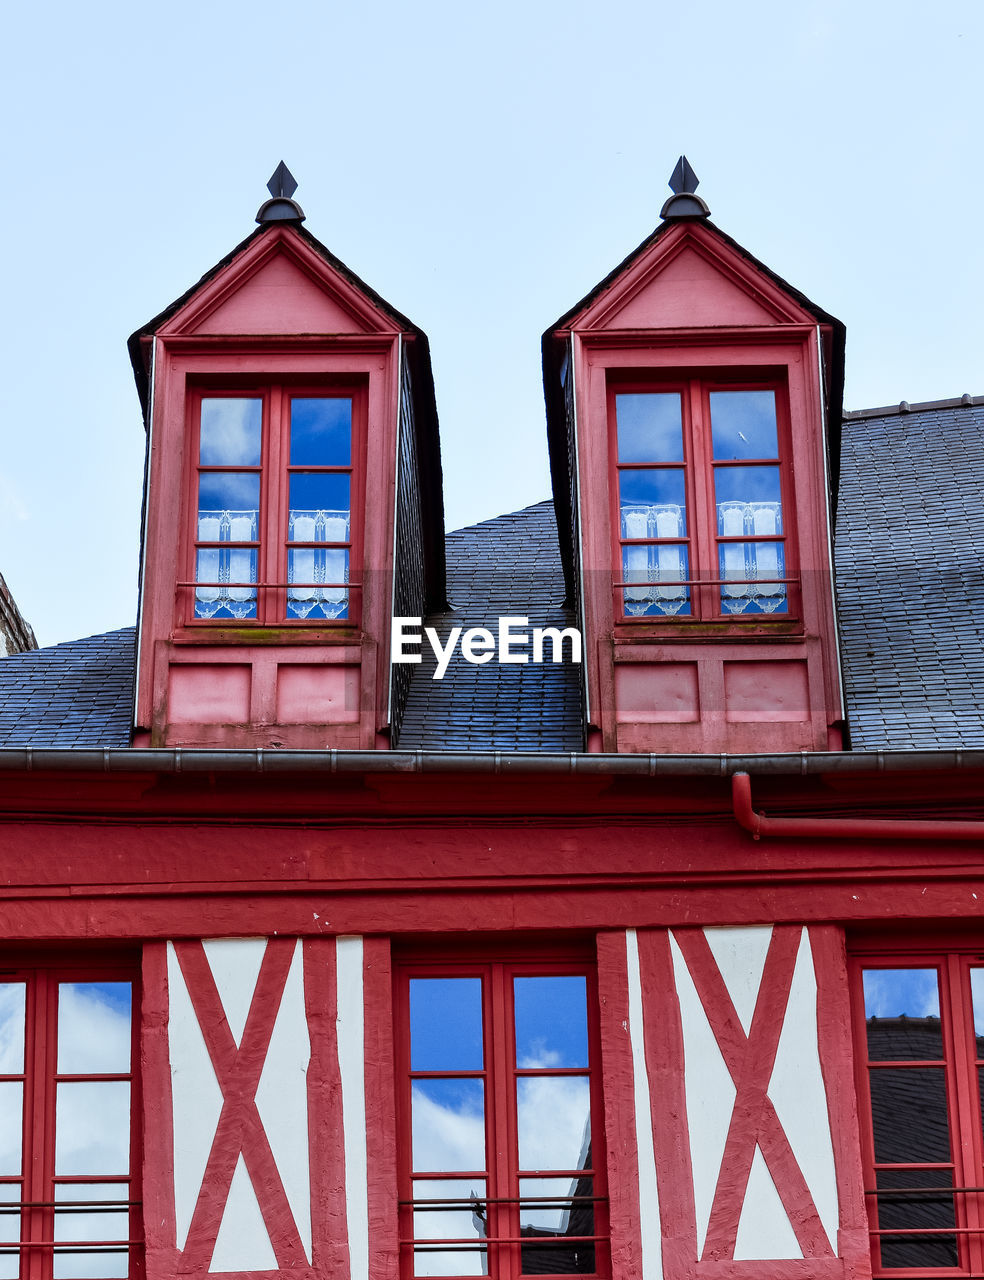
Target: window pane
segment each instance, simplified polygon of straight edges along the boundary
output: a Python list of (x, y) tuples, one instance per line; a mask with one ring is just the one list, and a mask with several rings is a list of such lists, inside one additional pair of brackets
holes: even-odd
[(662, 462), (683, 461), (681, 403), (679, 393), (623, 393), (615, 395), (618, 454), (618, 462)]
[(21, 1172), (23, 1133), (23, 1086), (21, 1082), (6, 1081), (0, 1083), (0, 1176), (18, 1176)]
[[(780, 471), (778, 466), (732, 466), (714, 468), (715, 493), (720, 526), (723, 506), (731, 507), (737, 504), (752, 504), (754, 510), (746, 513), (744, 526), (734, 531), (737, 535), (748, 534), (768, 535), (781, 532), (781, 504)], [(756, 524), (764, 524), (761, 529)]]
[(984, 1057), (984, 1044), (980, 1043), (984, 1035), (984, 969), (975, 967), (970, 970), (975, 1035), (978, 1041), (977, 1057)]
[(121, 1175), (129, 1172), (130, 1116), (130, 1084), (122, 1081), (89, 1081), (83, 1082), (62, 1082), (57, 1085), (56, 1108), (55, 1170), (57, 1176), (90, 1175)]
[(290, 465), (321, 465), (346, 466), (351, 464), (351, 428), (352, 402), (350, 398), (335, 397), (327, 398), (296, 397), (291, 399)]
[(468, 1079), (413, 1080), (411, 1095), (413, 1168), (422, 1172), (483, 1171), (485, 1167), (484, 1083), (480, 1080)]
[(198, 541), (257, 541), (260, 482), (260, 474), (248, 472), (205, 472), (199, 474), (199, 504)]
[[(0, 1213), (0, 1246), (15, 1244), (21, 1237), (21, 1219), (19, 1211)], [(0, 1254), (0, 1280), (17, 1280), (20, 1268), (19, 1254), (16, 1252)], [(21, 1184), (0, 1184), (0, 1204), (15, 1204), (22, 1199)]]
[[(462, 1207), (416, 1207), (413, 1214), (413, 1235), (416, 1241), (451, 1239), (477, 1242), (487, 1238), (488, 1230), (485, 1182), (481, 1179), (462, 1180), (416, 1180), (413, 1184), (413, 1200), (458, 1201)], [(477, 1276), (487, 1274), (487, 1251), (482, 1248), (438, 1250), (414, 1249), (414, 1273), (419, 1276), (450, 1275)]]
[(462, 978), (414, 978), (410, 980), (411, 1070), (482, 1071), (484, 1064), (482, 1017), (482, 980), (478, 977)]
[(729, 613), (786, 613), (788, 608), (786, 586), (775, 580), (785, 577), (784, 545), (780, 542), (767, 542), (753, 543), (719, 543), (719, 575), (725, 582), (721, 589), (722, 611)]
[[(336, 584), (349, 582), (349, 550), (336, 548), (328, 549), (307, 548), (290, 550), (288, 554), (288, 583), (309, 584), (288, 588), (288, 617), (337, 619), (348, 617), (348, 590)], [(337, 585), (324, 587), (315, 584), (332, 583)]]
[(942, 1067), (869, 1069), (875, 1156), (878, 1163), (936, 1163), (950, 1161), (950, 1144), (944, 1071)]
[(775, 395), (772, 390), (710, 392), (713, 451), (714, 460), (773, 458), (778, 456)]
[(676, 468), (639, 470), (624, 470), (619, 473), (619, 482), (622, 538), (677, 538), (686, 536), (686, 502), (684, 472)]
[(527, 1171), (585, 1168), (590, 1157), (590, 1107), (588, 1078), (579, 1076), (536, 1076), (517, 1078), (517, 1121), (520, 1168)]
[(868, 969), (862, 973), (869, 1059), (876, 1061), (897, 1060), (942, 1060), (943, 1056), (937, 969)]
[[(876, 1180), (879, 1192), (888, 1191), (877, 1196), (878, 1213), (877, 1220), (881, 1228), (936, 1229), (955, 1226), (954, 1197), (948, 1190), (952, 1185), (952, 1176), (949, 1170), (878, 1170)], [(956, 1236), (901, 1237), (881, 1236), (881, 1262), (885, 1268), (902, 1268), (955, 1267), (958, 1263)]]
[(203, 398), (201, 406), (200, 462), (203, 466), (258, 466), (261, 462), (262, 399), (258, 398), (224, 398)]
[(690, 587), (679, 584), (689, 578), (689, 563), (686, 543), (649, 545), (624, 546), (622, 550), (622, 570), (624, 582), (640, 585), (627, 587), (623, 590), (623, 607), (627, 616), (662, 615), (690, 615)]
[(248, 585), (225, 585), (255, 583), (257, 576), (257, 554), (255, 549), (213, 548), (199, 549), (196, 555), (196, 581), (221, 585), (195, 587), (195, 616), (201, 618), (252, 618), (256, 616), (256, 587)]
[[(126, 1241), (129, 1237), (129, 1214), (125, 1208), (117, 1212), (73, 1210), (55, 1211), (54, 1241)], [(126, 1277), (129, 1272), (128, 1249), (120, 1252), (107, 1253), (85, 1252), (55, 1252), (53, 1270), (54, 1280), (108, 1280)], [(119, 1202), (128, 1200), (129, 1190), (127, 1183), (78, 1184), (62, 1183), (55, 1186), (55, 1200), (59, 1202), (87, 1201)]]
[(583, 975), (565, 976), (517, 977), (514, 981), (516, 1052), (516, 1065), (521, 1068), (560, 1067), (588, 1067), (586, 980)]
[(0, 1074), (21, 1074), (24, 1069), (25, 1014), (25, 983), (0, 983)]
[[(594, 1206), (591, 1200), (593, 1180), (587, 1177), (579, 1179), (521, 1179), (519, 1186), (522, 1203), (520, 1207), (520, 1230), (524, 1237), (541, 1237), (546, 1243), (525, 1245), (522, 1249), (522, 1273), (527, 1274), (566, 1274), (589, 1273), (595, 1270), (594, 1245), (588, 1242), (564, 1246), (563, 1237), (594, 1235)], [(582, 1203), (573, 1197), (588, 1197)]]
[[(350, 509), (350, 475), (343, 473), (316, 473), (290, 473), (289, 480), (290, 531), (288, 537), (295, 540), (347, 541)], [(296, 521), (306, 518), (316, 522), (319, 517), (328, 524), (321, 533), (302, 533), (296, 527)]]
[(131, 1038), (130, 1033), (131, 987), (129, 983), (60, 983), (58, 989), (58, 1026), (57, 1069), (60, 1074), (128, 1073), (130, 1069)]

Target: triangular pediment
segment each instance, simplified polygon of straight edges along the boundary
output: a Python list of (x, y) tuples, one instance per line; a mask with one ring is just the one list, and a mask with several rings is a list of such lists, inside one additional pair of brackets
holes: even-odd
[(815, 322), (813, 317), (769, 277), (708, 227), (689, 225), (676, 227), (647, 247), (618, 273), (608, 286), (585, 308), (572, 326), (581, 330), (602, 331), (762, 326), (786, 323)]
[(340, 271), (311, 249), (295, 232), (278, 229), (273, 235), (252, 241), (241, 255), (221, 269), (186, 301), (159, 332), (169, 334), (212, 336), (231, 335), (359, 335), (399, 331), (392, 318), (386, 315)]

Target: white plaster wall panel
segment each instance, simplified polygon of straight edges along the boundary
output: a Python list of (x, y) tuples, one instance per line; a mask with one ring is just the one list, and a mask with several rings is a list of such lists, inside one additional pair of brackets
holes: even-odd
[(210, 1273), (273, 1271), (278, 1269), (276, 1258), (242, 1155), (240, 1155), (233, 1176), (228, 1197), (221, 1221), (209, 1268)]
[(253, 938), (205, 940), (203, 946), (229, 1026), (238, 1047), (241, 1043), (244, 1029), (266, 948), (266, 939)]
[(767, 954), (772, 935), (772, 925), (745, 927), (710, 927), (703, 931), (746, 1035), (749, 1034)]
[(670, 940), (674, 974), (681, 1016), (684, 1047), (685, 1085), (693, 1175), (698, 1257), (702, 1252), (736, 1094), (735, 1086), (708, 1022), (685, 960), (671, 934)]
[(256, 1103), (308, 1261), (312, 1261), (312, 1237), (310, 1195), (310, 1168), (308, 1138), (307, 1071), (311, 1054), (304, 999), (302, 945), (298, 940), (256, 1094)]
[(786, 1012), (768, 1094), (812, 1195), (831, 1248), (836, 1252), (839, 1207), (833, 1146), (826, 1093), (819, 1057), (816, 972), (808, 932), (804, 930), (801, 938)]
[(361, 937), (338, 937), (336, 944), (337, 1006), (337, 1050), (342, 1093), (343, 1133), (347, 1230), (349, 1247), (349, 1280), (369, 1280), (368, 1176), (366, 1134), (363, 945)]
[(168, 1036), (172, 1094), (174, 1152), (174, 1187), (177, 1248), (184, 1248), (222, 1107), (222, 1094), (172, 944), (167, 945), (168, 986)]
[(652, 1105), (651, 1088), (645, 1057), (643, 1009), (637, 935), (634, 928), (626, 931), (627, 974), (630, 1042), (633, 1067), (633, 1096), (638, 1165), (638, 1178), (642, 1264), (642, 1280), (662, 1280), (663, 1274), (661, 1239), (661, 1226), (652, 1124)]
[(734, 1255), (735, 1260), (758, 1260), (802, 1259), (803, 1255), (760, 1148), (756, 1145), (737, 1233)]

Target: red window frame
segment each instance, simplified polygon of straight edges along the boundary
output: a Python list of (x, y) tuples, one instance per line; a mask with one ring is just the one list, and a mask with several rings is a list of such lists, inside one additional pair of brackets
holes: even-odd
[[(744, 627), (798, 622), (801, 614), (792, 476), (789, 398), (785, 378), (774, 374), (744, 376), (722, 371), (698, 371), (670, 378), (634, 374), (610, 377), (607, 386), (607, 413), (609, 425), (610, 489), (614, 616), (619, 623), (691, 626), (709, 622)], [(720, 545), (730, 542), (782, 542), (785, 564), (786, 612), (741, 614), (724, 610), (721, 601)], [(638, 469), (684, 470), (687, 511), (687, 535), (681, 538), (633, 540), (622, 537), (619, 473)], [(715, 469), (754, 466), (779, 466), (783, 533), (776, 535), (725, 537), (718, 532), (715, 504)], [(681, 399), (683, 462), (618, 462), (616, 395), (634, 393), (678, 393)], [(623, 549), (627, 546), (655, 546), (673, 544), (687, 547), (691, 613), (630, 615), (624, 605)], [(710, 393), (729, 391), (771, 391), (775, 394), (778, 458), (714, 461), (711, 428)]]
[[(573, 1274), (522, 1271), (522, 1250), (532, 1247), (528, 1237), (520, 1238), (520, 1178), (592, 1177), (594, 1271), (576, 1274), (601, 1277), (610, 1276), (610, 1248), (601, 1074), (600, 1027), (595, 963), (587, 954), (567, 953), (560, 959), (555, 950), (541, 957), (482, 954), (397, 960), (394, 970), (394, 998), (398, 1084), (397, 1106), (400, 1269), (402, 1280), (414, 1280), (414, 1243), (441, 1244), (430, 1237), (414, 1238), (414, 1203), (413, 1179), (461, 1181), (467, 1200), (469, 1179), (484, 1179), (488, 1276), (498, 1280), (517, 1280), (529, 1274)], [(483, 1034), (485, 1061), (482, 1072), (410, 1071), (410, 979), (420, 977), (480, 977), (483, 982)], [(518, 1160), (516, 1080), (536, 1075), (586, 1075), (589, 1080), (591, 1167), (574, 1171), (521, 1171)], [(467, 1173), (415, 1170), (412, 1165), (411, 1086), (413, 1079), (470, 1076), (484, 1081), (486, 1169)], [(585, 976), (587, 997), (588, 1061), (587, 1069), (521, 1068), (515, 1063), (512, 977)], [(568, 1243), (587, 1242), (586, 1237), (563, 1237)]]
[[(298, 381), (282, 378), (237, 382), (226, 378), (214, 385), (202, 381), (189, 388), (185, 504), (185, 547), (181, 559), (186, 571), (178, 586), (178, 624), (209, 628), (353, 628), (361, 623), (368, 396), (367, 380)], [(258, 538), (251, 542), (213, 544), (199, 541), (197, 524), (199, 476), (203, 473), (233, 471), (260, 475)], [(289, 540), (289, 477), (292, 472), (342, 472), (350, 475), (349, 542), (294, 543)], [(200, 546), (245, 547), (257, 550), (256, 617), (239, 619), (227, 617), (204, 618), (196, 616), (197, 554)], [(287, 617), (288, 559), (290, 548), (312, 546), (322, 550), (347, 548), (349, 556), (347, 613), (338, 619)], [(349, 466), (292, 465), (289, 460), (290, 400), (305, 397), (350, 399), (352, 407), (351, 457)], [(212, 398), (256, 398), (262, 402), (261, 462), (256, 466), (223, 465), (203, 466), (200, 461), (201, 401)]]
[[(984, 1274), (984, 1129), (982, 1123), (981, 1077), (984, 1072), (984, 1042), (979, 1053), (975, 1032), (970, 970), (984, 968), (984, 948), (894, 947), (875, 942), (869, 946), (856, 946), (849, 962), (865, 1198), (869, 1219), (873, 1276), (901, 1280), (923, 1280), (927, 1277), (976, 1277)], [(875, 1138), (870, 1080), (872, 1071), (920, 1069), (943, 1069), (950, 1148), (950, 1161), (878, 1162), (875, 1158)], [(943, 1058), (869, 1059), (862, 978), (865, 970), (935, 969), (938, 975)], [(925, 1222), (899, 1229), (896, 1221), (881, 1226), (878, 1207), (883, 1197), (905, 1207), (905, 1192), (917, 1203), (921, 1196), (931, 1200), (931, 1193), (911, 1188), (878, 1190), (878, 1172), (910, 1171), (922, 1186), (936, 1186), (933, 1173), (942, 1175), (940, 1188), (949, 1199), (946, 1177), (953, 1182), (954, 1227), (926, 1228)], [(883, 1237), (895, 1244), (910, 1238), (918, 1242), (942, 1237), (956, 1242), (956, 1266), (895, 1266), (882, 1263), (881, 1242)]]
[[(0, 1254), (20, 1254), (19, 1280), (52, 1280), (56, 1253), (98, 1255), (128, 1252), (128, 1278), (140, 1280), (144, 1275), (142, 1203), (140, 1197), (140, 1172), (142, 1165), (142, 1137), (140, 1124), (139, 1031), (140, 986), (137, 961), (18, 963), (0, 956), (0, 984), (25, 984), (25, 1046), (22, 1072), (0, 1074), (0, 1081), (23, 1083), (21, 1174), (2, 1176), (0, 1186), (22, 1191), (19, 1197), (7, 1200), (3, 1207), (18, 1210), (20, 1230), (9, 1226), (3, 1233), (9, 1240), (0, 1243)], [(59, 1083), (126, 1081), (129, 1085), (129, 1169), (125, 1176), (113, 1174), (55, 1174), (55, 1159), (58, 1124), (57, 1092)], [(130, 1071), (125, 1073), (60, 1073), (58, 1069), (58, 991), (61, 983), (129, 983), (131, 990), (130, 1017)], [(96, 1240), (77, 1240), (68, 1232), (67, 1239), (83, 1247), (67, 1249), (65, 1229), (56, 1240), (56, 1190), (59, 1185), (127, 1183), (127, 1201), (92, 1200), (92, 1207), (111, 1203), (127, 1214), (127, 1238), (109, 1235)], [(85, 1196), (57, 1202), (82, 1209), (86, 1203)]]

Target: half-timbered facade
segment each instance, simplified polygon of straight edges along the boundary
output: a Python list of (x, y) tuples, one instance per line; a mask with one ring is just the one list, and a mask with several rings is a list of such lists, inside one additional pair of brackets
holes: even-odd
[[(843, 328), (715, 228), (684, 164), (660, 228), (543, 340), (554, 500), (443, 537), (435, 403), (425, 336), (309, 236), (282, 172), (254, 234), (130, 343), (149, 439), (140, 611), (137, 627), (0, 660), (0, 1280), (298, 1276), (349, 1280), (586, 1275), (606, 1280), (907, 1280), (984, 1275), (984, 997), (981, 606), (984, 397), (843, 414), (840, 383)], [(464, 631), (516, 617), (583, 636), (583, 661), (508, 662), (458, 645)], [(391, 664), (391, 618), (417, 615), (453, 653)]]

